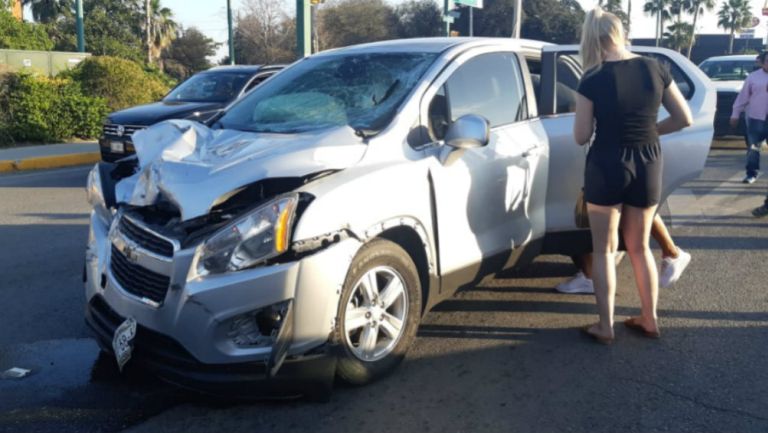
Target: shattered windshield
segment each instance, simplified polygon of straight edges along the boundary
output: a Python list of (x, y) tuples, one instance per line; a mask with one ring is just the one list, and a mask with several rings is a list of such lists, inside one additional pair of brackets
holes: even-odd
[(222, 128), (261, 132), (292, 133), (345, 125), (363, 133), (378, 132), (390, 122), (403, 99), (413, 88), (436, 57), (437, 53), (356, 53), (351, 54), (328, 55), (309, 58), (278, 74), (263, 85), (258, 87), (229, 110), (218, 122)]

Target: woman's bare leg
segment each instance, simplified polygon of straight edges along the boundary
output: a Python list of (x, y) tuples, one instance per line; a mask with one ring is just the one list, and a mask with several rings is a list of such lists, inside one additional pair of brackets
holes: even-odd
[(619, 245), (618, 232), (619, 224), (621, 217), (621, 205), (609, 206), (601, 206), (588, 203), (588, 211), (592, 236), (593, 249), (592, 260), (592, 278), (594, 285), (596, 300), (600, 321), (588, 331), (599, 336), (613, 338), (614, 334), (613, 330), (616, 283), (615, 254)]
[(622, 234), (632, 265), (642, 308), (640, 317), (636, 318), (647, 331), (658, 332), (657, 315), (658, 285), (658, 277), (655, 262), (649, 246), (649, 236), (653, 223), (656, 207), (640, 208), (624, 205), (623, 212)]
[(677, 248), (662, 219), (657, 213), (653, 220), (651, 230), (651, 235), (659, 245), (662, 251), (662, 257), (664, 258), (668, 257), (677, 258), (679, 253)]

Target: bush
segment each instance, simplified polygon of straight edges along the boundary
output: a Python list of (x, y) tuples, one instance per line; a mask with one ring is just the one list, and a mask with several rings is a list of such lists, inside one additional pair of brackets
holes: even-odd
[(86, 138), (94, 138), (99, 135), (104, 117), (109, 113), (105, 99), (84, 96), (78, 84), (68, 79), (60, 78), (47, 78), (23, 74), (6, 74), (0, 89), (0, 111), (3, 117), (0, 121), (0, 136), (4, 135), (15, 141), (46, 142), (59, 141), (73, 137)]
[(50, 51), (55, 45), (46, 32), (45, 26), (42, 25), (18, 21), (7, 11), (2, 7), (2, 3), (0, 0), (0, 48), (27, 50), (35, 50)]
[(155, 76), (144, 71), (141, 66), (133, 62), (115, 57), (103, 56), (94, 56), (84, 60), (67, 75), (77, 82), (88, 96), (104, 98), (112, 111), (160, 100), (169, 89), (162, 81)]

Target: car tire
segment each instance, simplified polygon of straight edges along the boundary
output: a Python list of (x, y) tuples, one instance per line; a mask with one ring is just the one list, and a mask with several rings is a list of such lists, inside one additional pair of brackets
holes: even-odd
[(415, 339), (421, 313), (421, 286), (416, 266), (405, 250), (395, 243), (384, 239), (376, 239), (364, 246), (353, 260), (342, 290), (334, 332), (337, 354), (337, 376), (346, 383), (357, 385), (367, 384), (392, 372), (401, 362)]

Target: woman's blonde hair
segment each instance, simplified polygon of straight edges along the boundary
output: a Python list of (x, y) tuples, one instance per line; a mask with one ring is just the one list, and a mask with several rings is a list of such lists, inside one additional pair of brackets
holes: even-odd
[(603, 11), (599, 6), (587, 12), (583, 26), (580, 49), (583, 65), (585, 71), (601, 64), (603, 60), (603, 52), (612, 46), (623, 47), (625, 44), (625, 38), (622, 23), (616, 15)]

